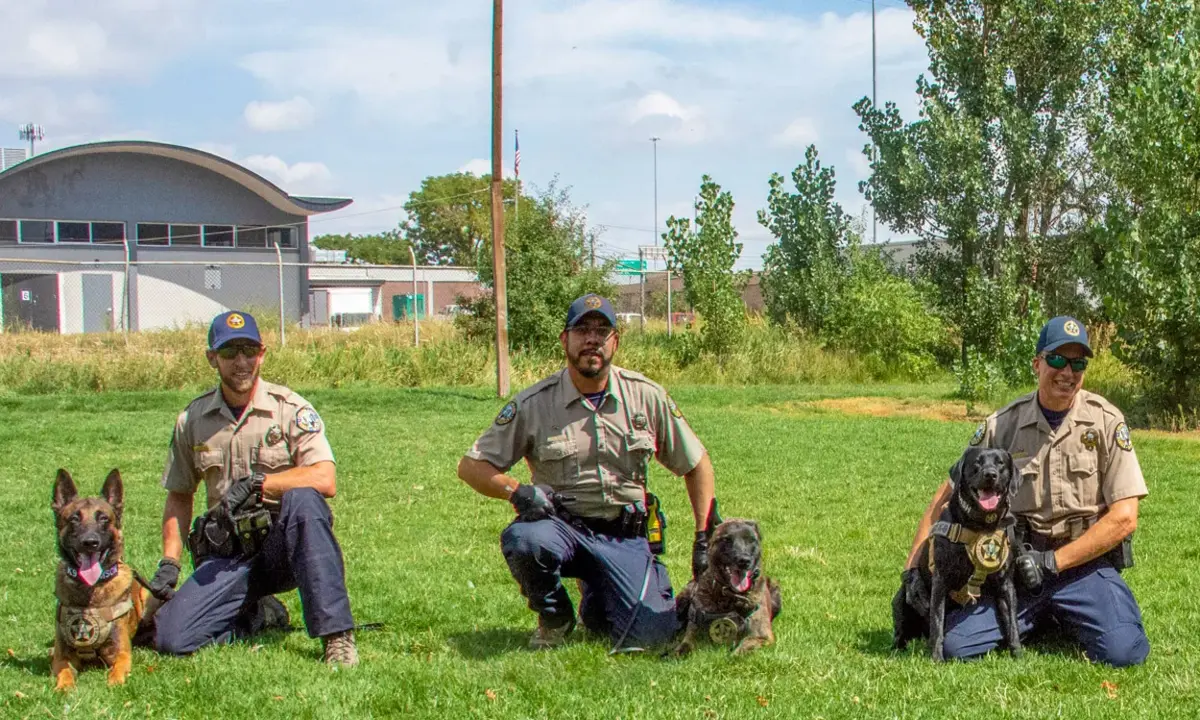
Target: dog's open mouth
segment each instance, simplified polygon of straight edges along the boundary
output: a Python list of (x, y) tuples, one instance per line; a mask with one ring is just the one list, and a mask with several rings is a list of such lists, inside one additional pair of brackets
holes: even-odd
[(101, 564), (101, 553), (82, 553), (77, 556), (76, 560), (78, 577), (88, 586), (93, 586), (100, 578), (103, 572)]
[(753, 571), (749, 569), (744, 571), (739, 568), (732, 567), (727, 569), (727, 573), (730, 586), (738, 593), (746, 593), (750, 588), (753, 581)]
[(996, 509), (1000, 502), (1000, 494), (992, 490), (986, 490), (980, 489), (977, 494), (978, 502), (981, 508), (987, 511), (992, 511)]

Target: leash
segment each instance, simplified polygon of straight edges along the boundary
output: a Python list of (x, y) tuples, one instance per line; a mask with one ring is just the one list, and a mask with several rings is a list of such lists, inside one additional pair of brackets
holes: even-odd
[(621, 646), (634, 624), (648, 588), (649, 580), (649, 576), (653, 567), (654, 559), (653, 553), (649, 557), (644, 577), (642, 587), (637, 602), (630, 619), (620, 637), (608, 654), (611, 656), (618, 653), (624, 653), (641, 652), (645, 649), (636, 647), (622, 648)]

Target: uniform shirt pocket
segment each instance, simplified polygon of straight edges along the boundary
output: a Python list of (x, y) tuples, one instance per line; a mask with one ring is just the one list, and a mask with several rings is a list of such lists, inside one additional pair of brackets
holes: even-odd
[(293, 466), (290, 454), (286, 447), (281, 446), (277, 447), (259, 447), (256, 453), (257, 457), (254, 466), (255, 470), (264, 474), (269, 474), (281, 472)]
[(194, 453), (197, 475), (203, 482), (219, 484), (225, 479), (225, 452), (219, 449), (211, 449)]
[(637, 482), (644, 484), (648, 473), (649, 463), (656, 450), (655, 438), (649, 433), (644, 431), (635, 431), (625, 435), (626, 454), (628, 470), (632, 479)]
[(1080, 506), (1085, 507), (1099, 506), (1103, 504), (1098, 476), (1098, 461), (1094, 452), (1082, 452), (1066, 456), (1067, 474), (1070, 485)]
[(537, 473), (533, 482), (548, 484), (556, 488), (561, 487), (573, 481), (577, 475), (578, 467), (578, 449), (576, 441), (572, 438), (556, 436), (543, 440), (537, 447), (536, 455), (537, 461)]
[(1040, 483), (1041, 467), (1038, 457), (1026, 457), (1014, 461), (1017, 472), (1017, 479), (1019, 486), (1012, 507), (1013, 511), (1018, 513), (1031, 511), (1039, 508), (1042, 495), (1040, 491)]

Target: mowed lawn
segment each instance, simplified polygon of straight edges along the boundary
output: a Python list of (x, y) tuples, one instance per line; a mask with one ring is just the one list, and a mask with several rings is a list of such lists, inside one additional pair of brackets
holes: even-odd
[[(360, 668), (333, 673), (319, 663), (320, 645), (302, 632), (277, 633), (176, 660), (138, 649), (128, 685), (109, 690), (102, 671), (86, 671), (73, 694), (52, 693), (47, 661), (53, 630), (54, 529), (49, 504), (55, 469), (66, 466), (86, 493), (97, 492), (107, 470), (117, 465), (126, 477), (126, 559), (150, 575), (161, 551), (158, 526), (164, 494), (158, 483), (174, 417), (190, 397), (171, 393), (0, 398), (0, 689), (0, 717), (455, 717), (525, 718), (974, 717), (1194, 717), (1200, 704), (1200, 617), (1196, 478), (1200, 443), (1185, 438), (1133, 435), (1153, 496), (1144, 504), (1136, 543), (1137, 567), (1125, 573), (1142, 607), (1153, 650), (1146, 667), (1119, 671), (1088, 663), (1080, 653), (1060, 643), (1033, 647), (1021, 661), (1001, 653), (970, 663), (931, 664), (921, 642), (902, 655), (890, 652), (890, 603), (918, 515), (973, 431), (973, 423), (914, 418), (856, 416), (806, 407), (801, 400), (863, 394), (859, 387), (832, 388), (678, 388), (674, 395), (713, 456), (724, 513), (757, 518), (765, 534), (765, 570), (782, 582), (785, 608), (775, 627), (779, 644), (744, 659), (710, 647), (681, 662), (650, 656), (608, 656), (605, 640), (576, 635), (569, 647), (534, 655), (523, 648), (534, 622), (498, 551), (498, 535), (512, 514), (505, 504), (478, 497), (454, 477), (455, 462), (503, 404), (481, 390), (317, 391), (307, 393), (324, 417), (339, 463), (339, 496), (332, 502), (358, 622), (384, 622), (384, 630), (359, 634)], [(658, 467), (651, 481), (670, 514), (668, 565), (679, 587), (689, 570), (691, 527), (683, 484)], [(871, 393), (931, 397), (935, 389), (874, 387)], [(283, 597), (299, 626), (300, 602), (294, 592)]]

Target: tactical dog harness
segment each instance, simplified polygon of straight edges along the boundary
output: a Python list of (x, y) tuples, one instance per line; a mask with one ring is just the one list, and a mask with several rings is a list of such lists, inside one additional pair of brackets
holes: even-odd
[[(58, 602), (56, 612), (57, 632), (62, 641), (74, 650), (75, 654), (83, 660), (95, 660), (98, 656), (98, 651), (110, 638), (116, 621), (131, 611), (133, 607), (131, 586), (117, 603), (106, 607), (96, 608), (84, 606), (71, 606)], [(120, 566), (114, 565), (101, 576), (99, 583), (108, 580), (117, 575)], [(78, 575), (74, 568), (68, 565), (66, 574), (73, 578)]]
[[(968, 556), (973, 566), (973, 573), (964, 586), (949, 593), (950, 598), (961, 605), (975, 604), (981, 594), (981, 588), (988, 577), (1004, 566), (1009, 556), (1009, 546), (1004, 528), (988, 532), (980, 532), (971, 530), (957, 523), (939, 521), (932, 528), (929, 534), (947, 538), (951, 542), (964, 545)], [(934, 545), (931, 541), (928, 552), (928, 563), (931, 573), (935, 571), (934, 554)]]

